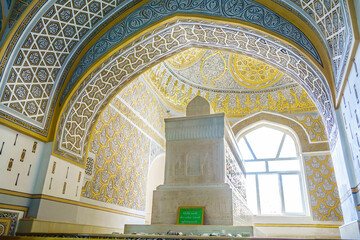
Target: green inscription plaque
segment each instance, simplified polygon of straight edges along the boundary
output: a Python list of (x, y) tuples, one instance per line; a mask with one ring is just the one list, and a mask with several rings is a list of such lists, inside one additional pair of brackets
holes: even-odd
[(182, 224), (197, 225), (201, 225), (203, 224), (204, 214), (204, 207), (179, 207), (178, 210), (178, 215), (177, 224)]

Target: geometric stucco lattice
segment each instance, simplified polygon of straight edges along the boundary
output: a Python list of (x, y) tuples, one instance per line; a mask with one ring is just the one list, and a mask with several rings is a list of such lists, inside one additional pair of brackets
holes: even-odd
[[(91, 38), (103, 27), (100, 23), (116, 18), (115, 13), (122, 13), (141, 1), (116, 1), (94, 0), (90, 1), (68, 0), (59, 0), (45, 4), (41, 1), (44, 6), (38, 14), (32, 14), (33, 20), (30, 26), (28, 18), (24, 25), (28, 26), (23, 36), (19, 39), (20, 34), (14, 37), (12, 42), (9, 46), (15, 46), (6, 52), (13, 51), (10, 63), (7, 57), (2, 60), (2, 67), (6, 65), (6, 73), (0, 73), (8, 86), (4, 86), (0, 94), (1, 100), (4, 104), (2, 110), (6, 112), (15, 113), (17, 119), (10, 118), (4, 113), (3, 116), (11, 121), (24, 126), (28, 128), (26, 124), (22, 124), (22, 118), (38, 129), (38, 133), (46, 136), (54, 105), (54, 98), (59, 92), (59, 88), (68, 72), (68, 68), (81, 50), (78, 43), (82, 41), (89, 42), (84, 36)], [(89, 60), (96, 60), (103, 54), (125, 38), (133, 34), (140, 29), (176, 13), (193, 13), (195, 9), (200, 14), (218, 17), (234, 18), (267, 28), (300, 45), (307, 51), (321, 64), (321, 59), (316, 49), (306, 35), (290, 22), (270, 9), (252, 0), (247, 0), (236, 2), (226, 0), (214, 5), (207, 2), (191, 2), (189, 6), (181, 1), (172, 2), (178, 7), (167, 8), (167, 3), (163, 4), (158, 1), (149, 1), (137, 8), (113, 29), (104, 35), (102, 39), (94, 44), (89, 52), (91, 56), (84, 59), (77, 66), (87, 70)], [(48, 83), (43, 82), (33, 87), (31, 83), (25, 82), (17, 76), (21, 74), (21, 69), (30, 70), (24, 75), (33, 77), (35, 81), (49, 79)], [(257, 14), (265, 14), (267, 25), (257, 20), (257, 15), (252, 12), (252, 8), (261, 9)], [(124, 25), (126, 29), (120, 38), (113, 38), (117, 30)], [(142, 13), (148, 11), (156, 11), (146, 18)], [(72, 85), (66, 88), (63, 97), (67, 94)], [(29, 62), (31, 57), (34, 61), (28, 65), (22, 62)], [(51, 47), (45, 47), (47, 41)], [(30, 0), (21, 2), (29, 4)], [(75, 82), (79, 75), (75, 75)], [(27, 43), (31, 45), (29, 50)]]
[(314, 220), (321, 221), (341, 221), (343, 217), (342, 214), (341, 206), (335, 175), (331, 160), (331, 155), (321, 155), (319, 156), (304, 156), (305, 164), (305, 171), (310, 198), (311, 208), (313, 215)]
[[(158, 100), (141, 79), (136, 78), (121, 91), (112, 102), (113, 106), (117, 99), (121, 99), (132, 109), (138, 113), (136, 114), (142, 117), (143, 122), (147, 122), (156, 132), (158, 136), (165, 137), (165, 124), (163, 119), (169, 117), (166, 111), (163, 107)], [(151, 134), (149, 135), (155, 139), (155, 137)]]
[(234, 216), (233, 214), (234, 220), (238, 223), (245, 223), (251, 220), (253, 215), (248, 207), (246, 203), (246, 182), (245, 175), (240, 168), (236, 159), (228, 144), (225, 145), (226, 171), (226, 177), (225, 182), (231, 186), (232, 190), (233, 206)]
[(91, 134), (89, 146), (89, 153), (95, 156), (94, 170), (91, 178), (85, 183), (81, 194), (85, 197), (115, 204), (125, 207), (138, 210), (144, 210), (145, 206), (145, 195), (148, 166), (153, 158), (164, 152), (165, 138), (165, 125), (163, 119), (168, 116), (166, 111), (150, 91), (144, 82), (137, 77), (121, 91), (110, 103), (101, 114)]
[[(333, 62), (333, 69), (335, 77), (335, 88), (337, 97), (341, 89), (341, 85), (345, 76), (345, 68), (346, 64), (349, 60), (349, 53), (351, 49), (351, 46), (355, 40), (353, 35), (347, 1), (337, 0), (290, 0), (302, 9), (301, 13), (306, 16), (310, 17), (311, 21), (318, 26), (325, 39), (330, 52), (329, 52)], [(284, 1), (283, 1), (283, 4), (291, 4)]]
[(108, 106), (103, 112), (94, 130), (90, 144), (90, 151), (95, 154), (95, 171), (94, 176), (91, 180), (86, 182), (82, 192), (82, 196), (101, 201), (115, 204), (132, 209), (141, 210), (145, 210), (145, 203), (146, 183), (148, 167), (150, 143), (150, 139), (148, 138), (131, 123), (125, 118), (115, 111), (111, 111), (112, 106)]
[[(236, 53), (240, 50), (242, 54), (251, 54), (255, 57), (269, 62), (295, 79), (304, 87), (315, 102), (323, 118), (328, 132), (333, 134), (337, 133), (330, 91), (323, 76), (298, 52), (287, 45), (283, 45), (278, 41), (272, 41), (270, 37), (251, 30), (251, 34), (245, 27), (227, 25), (226, 29), (221, 27), (219, 23), (212, 23), (204, 21), (181, 19), (167, 23), (149, 34), (131, 43), (118, 52), (114, 54), (112, 58), (104, 61), (91, 73), (85, 79), (74, 93), (65, 107), (60, 120), (61, 124), (57, 134), (56, 150), (60, 154), (67, 153), (80, 160), (83, 156), (87, 133), (97, 113), (111, 96), (115, 94), (125, 83), (141, 72), (162, 60), (186, 48), (189, 44), (201, 46), (205, 44), (209, 46), (216, 44), (217, 48), (230, 49)], [(95, 89), (101, 89), (101, 91), (94, 95)]]
[(68, 56), (75, 46), (94, 25), (115, 8), (119, 1), (103, 1), (95, 0), (91, 1), (69, 0), (57, 0), (54, 3), (35, 24), (30, 33), (25, 37), (21, 46), (13, 62), (7, 77), (3, 92), (1, 94), (1, 102), (4, 106), (12, 109), (26, 117), (30, 118), (30, 122), (36, 126), (43, 127), (46, 123), (48, 115), (58, 83), (56, 80), (60, 71)]
[(134, 30), (144, 28), (151, 24), (153, 24), (161, 19), (177, 14), (195, 14), (226, 18), (247, 22), (253, 25), (263, 27), (284, 37), (296, 43), (304, 49), (322, 66), (322, 60), (317, 50), (311, 41), (298, 27), (270, 9), (255, 1), (251, 0), (233, 1), (225, 0), (214, 2), (210, 2), (206, 0), (192, 1), (182, 0), (174, 1), (170, 0), (158, 1), (152, 1), (150, 0), (134, 11), (128, 16), (124, 18), (119, 22), (109, 31), (100, 38), (87, 52), (82, 58), (71, 77), (70, 83), (65, 92), (68, 92), (70, 87), (85, 71), (88, 67), (121, 41), (133, 34)]

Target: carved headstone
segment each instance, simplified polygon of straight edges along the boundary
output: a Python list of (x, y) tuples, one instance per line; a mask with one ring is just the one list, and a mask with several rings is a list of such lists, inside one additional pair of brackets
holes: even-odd
[(225, 159), (226, 143), (232, 135), (230, 127), (227, 122), (223, 113), (219, 114), (211, 114), (211, 108), (209, 102), (204, 98), (197, 96), (189, 103), (186, 111), (188, 117), (165, 119), (166, 151), (166, 160), (164, 185), (159, 186), (154, 192), (153, 197), (152, 224), (176, 224), (177, 213), (178, 207), (194, 206), (205, 207), (204, 224), (217, 225), (233, 225), (233, 213), (232, 190), (229, 185), (225, 182), (226, 176)]
[[(211, 114), (211, 107), (205, 98), (197, 96), (187, 106), (187, 117), (165, 119), (166, 154), (165, 175), (164, 184), (157, 187), (153, 194), (153, 202), (151, 218), (151, 224), (147, 230), (138, 226), (132, 227), (125, 226), (125, 234), (137, 231), (156, 233), (171, 229), (177, 229), (182, 232), (193, 233), (200, 233), (216, 231), (220, 229), (227, 229), (235, 234), (244, 231), (252, 233), (252, 227), (232, 226), (241, 222), (250, 223), (242, 217), (246, 205), (246, 199), (242, 194), (246, 190), (241, 188), (243, 184), (245, 171), (235, 139), (230, 126), (223, 113), (217, 114)], [(180, 207), (204, 207), (204, 226), (184, 225), (176, 225), (178, 209)], [(229, 173), (233, 174), (237, 177), (228, 177)], [(238, 213), (233, 213), (235, 208)]]
[(208, 101), (204, 98), (200, 96), (197, 96), (191, 100), (188, 104), (186, 110), (186, 115), (187, 117), (191, 116), (202, 115), (208, 115), (212, 113), (213, 113), (213, 111)]

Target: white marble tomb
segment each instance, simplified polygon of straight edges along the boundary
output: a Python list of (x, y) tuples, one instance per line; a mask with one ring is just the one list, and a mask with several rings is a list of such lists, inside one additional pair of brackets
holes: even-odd
[(205, 207), (204, 225), (224, 226), (243, 225), (252, 225), (248, 218), (251, 214), (246, 205), (245, 186), (245, 171), (235, 139), (230, 126), (224, 114), (212, 114), (210, 104), (203, 98), (197, 95), (188, 105), (186, 113), (187, 117), (165, 119), (166, 151), (165, 176), (164, 184), (157, 187), (153, 194), (153, 202), (151, 222), (152, 226), (163, 224), (177, 224), (178, 207)]

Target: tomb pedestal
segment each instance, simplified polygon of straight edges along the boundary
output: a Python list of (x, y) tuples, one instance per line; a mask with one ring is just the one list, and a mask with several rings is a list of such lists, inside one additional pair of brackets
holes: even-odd
[[(157, 187), (153, 194), (153, 202), (151, 224), (146, 232), (142, 226), (145, 233), (154, 233), (156, 226), (174, 224), (174, 229), (179, 228), (179, 224), (175, 226), (179, 207), (204, 207), (204, 228), (211, 229), (208, 225), (219, 226), (230, 228), (234, 225), (252, 225), (249, 221), (251, 214), (246, 205), (245, 186), (245, 170), (232, 130), (223, 113), (217, 114), (210, 114), (210, 106), (202, 107), (198, 105), (209, 103), (204, 99), (197, 97), (187, 107), (187, 117), (165, 119), (166, 151), (165, 176), (164, 184)], [(134, 226), (125, 226), (125, 233), (129, 233), (134, 230)], [(199, 112), (203, 115), (195, 115)], [(191, 226), (183, 226), (191, 229)], [(201, 225), (195, 228), (200, 229)]]
[(176, 223), (178, 207), (188, 206), (201, 207), (205, 207), (204, 224), (227, 225), (233, 225), (232, 190), (229, 185), (225, 183), (225, 144), (226, 140), (225, 121), (224, 114), (214, 114), (210, 115), (204, 115), (181, 118), (166, 119), (166, 154), (165, 177), (164, 185), (159, 186), (154, 192), (151, 224), (163, 224)]

